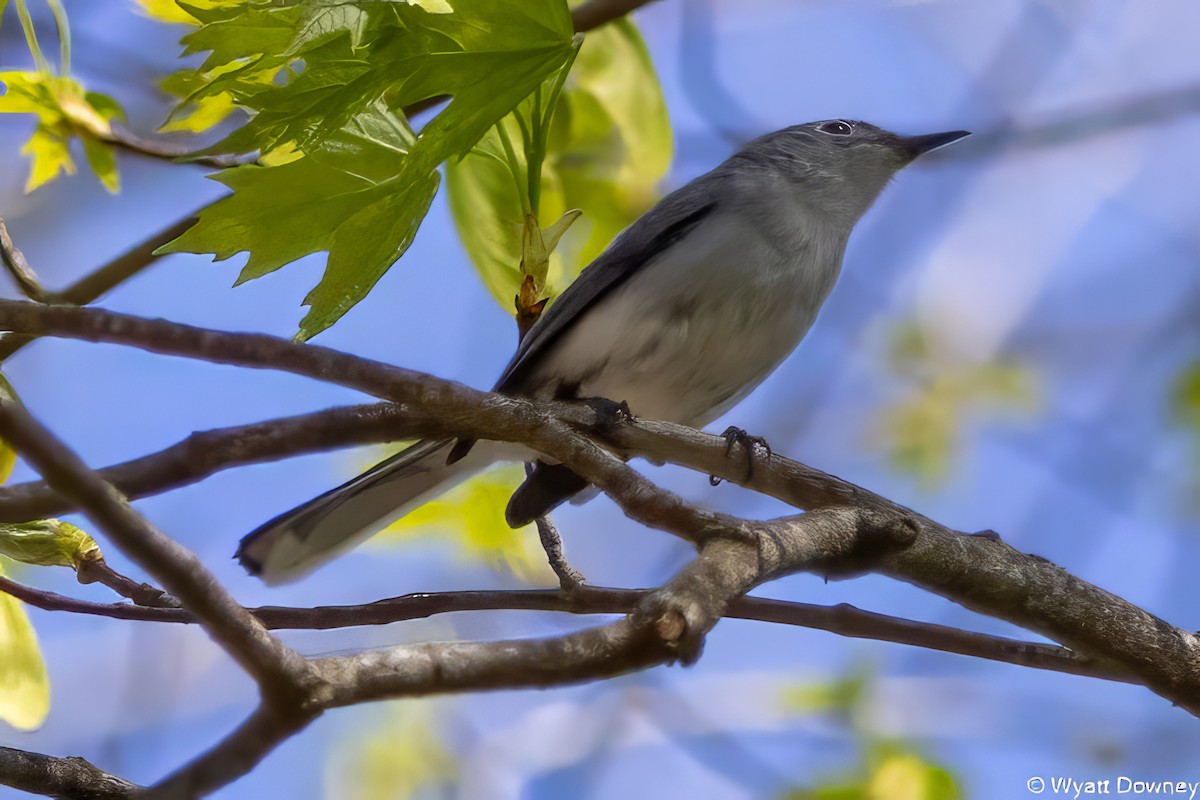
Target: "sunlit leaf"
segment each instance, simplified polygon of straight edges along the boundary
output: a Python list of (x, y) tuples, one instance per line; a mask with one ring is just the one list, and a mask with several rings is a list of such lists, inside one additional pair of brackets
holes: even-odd
[(75, 165), (70, 153), (71, 138), (82, 138), (87, 159), (95, 174), (110, 191), (116, 191), (119, 185), (114, 152), (104, 140), (111, 134), (110, 120), (124, 116), (121, 107), (111, 98), (100, 93), (88, 92), (76, 81), (39, 72), (0, 72), (0, 82), (4, 85), (5, 93), (0, 99), (0, 113), (26, 113), (35, 115), (39, 124), (21, 150), (31, 159), (31, 170), (25, 189), (30, 192), (61, 174), (74, 174)]
[(184, 131), (198, 133), (208, 130), (226, 119), (237, 107), (229, 93), (223, 92), (196, 100), (186, 111), (170, 119), (158, 129), (162, 132)]
[(91, 136), (83, 136), (82, 139), (86, 157), (90, 167), (94, 173), (109, 192), (114, 193), (118, 192), (120, 187), (114, 147)]
[[(542, 172), (539, 223), (546, 229), (570, 209), (582, 209), (584, 215), (566, 234), (550, 259), (546, 283), (551, 298), (557, 295), (620, 232), (657, 200), (657, 187), (669, 166), (672, 153), (672, 136), (659, 82), (644, 44), (632, 20), (624, 18), (587, 34), (568, 78), (552, 126)], [(447, 166), (447, 185), (452, 213), (466, 250), (496, 301), (510, 313), (522, 279), (519, 267), (522, 252), (523, 208), (498, 136), (491, 131), (467, 157)], [(520, 141), (520, 130), (511, 116), (504, 123), (511, 140)], [(525, 171), (524, 153), (517, 153), (519, 170)]]
[[(271, 4), (188, 10), (204, 24), (183, 39), (188, 52), (208, 52), (204, 65), (186, 79), (200, 83), (183, 101), (197, 107), (204, 98), (225, 93), (253, 117), (209, 152), (270, 152), (286, 144), (303, 156), (279, 167), (241, 167), (218, 176), (235, 195), (207, 210), (195, 227), (165, 250), (212, 253), (221, 258), (246, 249), (251, 254), (241, 280), (257, 277), (311, 252), (330, 252), (324, 278), (304, 299), (309, 308), (296, 338), (307, 339), (329, 326), (364, 296), (410, 244), (438, 186), (437, 167), (448, 158), (466, 153), (482, 135), (561, 65), (571, 51), (571, 21), (563, 0), (533, 0), (517, 5), (497, 0), (456, 3), (451, 15), (404, 3), (340, 4), (280, 0)], [(395, 109), (440, 95), (450, 95), (453, 100), (422, 129), (420, 137), (402, 135), (408, 123)], [(287, 236), (259, 227), (276, 227), (281, 216), (275, 202), (283, 195), (302, 220), (286, 226)]]
[(493, 568), (508, 571), (528, 582), (543, 583), (553, 579), (533, 525), (513, 531), (505, 522), (504, 511), (509, 498), (525, 477), (522, 465), (506, 465), (481, 474), (438, 498), (426, 503), (389, 527), (371, 541), (383, 545), (393, 545), (401, 541), (432, 540), (451, 545), (457, 554), (469, 559), (481, 561)]
[(74, 174), (76, 170), (74, 162), (69, 151), (69, 139), (55, 132), (52, 128), (39, 126), (21, 149), (21, 153), (32, 159), (30, 173), (24, 188), (27, 193), (32, 191), (54, 179), (60, 174)]
[(22, 563), (40, 566), (60, 566), (78, 569), (83, 561), (99, 558), (100, 548), (87, 533), (72, 525), (53, 518), (21, 523), (0, 523), (0, 554)]
[(35, 632), (20, 601), (6, 593), (0, 593), (0, 717), (17, 729), (30, 730), (40, 726), (48, 714), (50, 702), (49, 680)]
[[(437, 734), (438, 724), (433, 711), (440, 706), (427, 701), (388, 704), (384, 718), (372, 727), (357, 735), (346, 737), (334, 752), (327, 772), (325, 797), (331, 800), (407, 800), (421, 791), (443, 789), (455, 776), (455, 759)], [(444, 796), (435, 790), (431, 796)]]
[(949, 772), (911, 753), (888, 756), (879, 764), (866, 787), (865, 799), (873, 800), (959, 800), (964, 796), (955, 779)]

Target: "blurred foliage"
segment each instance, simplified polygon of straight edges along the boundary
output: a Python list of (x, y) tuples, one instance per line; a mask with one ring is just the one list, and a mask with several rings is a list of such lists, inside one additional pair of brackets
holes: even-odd
[(57, 73), (42, 51), (24, 0), (18, 0), (16, 4), (28, 47), (37, 68), (31, 71), (0, 71), (0, 82), (5, 92), (0, 98), (0, 114), (35, 114), (37, 125), (21, 152), (31, 160), (31, 170), (24, 189), (31, 192), (62, 174), (75, 174), (76, 168), (70, 149), (71, 142), (77, 138), (82, 144), (86, 161), (93, 172), (111, 193), (119, 190), (119, 180), (113, 147), (108, 142), (111, 136), (111, 120), (123, 117), (123, 111), (113, 99), (100, 93), (86, 91), (81, 83), (69, 77), (70, 61), (70, 34), (65, 15), (56, 0), (51, 4), (58, 27), (61, 56)]
[(965, 430), (978, 414), (1003, 412), (1030, 415), (1038, 409), (1040, 394), (1037, 377), (1031, 368), (1012, 359), (983, 364), (966, 364), (945, 358), (925, 331), (914, 323), (901, 323), (891, 333), (886, 365), (899, 377), (913, 386), (906, 396), (882, 409), (874, 440), (887, 452), (891, 466), (899, 472), (913, 476), (923, 488), (932, 489), (945, 479), (960, 452)]
[[(0, 593), (0, 717), (16, 728), (24, 730), (35, 729), (43, 723), (49, 711), (50, 691), (48, 675), (35, 632), (21, 602), (8, 594)], [(0, 567), (0, 577), (5, 572)]]
[(1200, 363), (1193, 363), (1185, 368), (1177, 378), (1171, 392), (1171, 411), (1174, 422), (1190, 430), (1200, 443)]
[(331, 800), (408, 800), (415, 797), (443, 797), (445, 786), (453, 780), (456, 771), (454, 758), (437, 734), (437, 704), (433, 701), (406, 700), (385, 705), (374, 726), (342, 741), (332, 754), (326, 776), (325, 796)]
[[(27, 730), (39, 727), (48, 715), (50, 700), (49, 678), (36, 635), (20, 600), (0, 591), (0, 718), (17, 728)], [(0, 439), (0, 484), (5, 483), (11, 473), (16, 457), (15, 451), (4, 441)], [(0, 374), (0, 391), (10, 399), (16, 399), (15, 392), (4, 377)], [(0, 554), (16, 557), (8, 551), (6, 537), (0, 534)], [(0, 577), (5, 574), (0, 565)]]
[(504, 518), (504, 510), (509, 498), (524, 478), (523, 465), (507, 464), (484, 472), (411, 512), (371, 540), (373, 544), (386, 546), (408, 541), (432, 539), (452, 546), (456, 554), (469, 560), (483, 562), (493, 569), (508, 572), (529, 583), (555, 583), (535, 528), (531, 525), (515, 530), (509, 528)]
[[(672, 157), (672, 135), (659, 82), (644, 43), (633, 22), (626, 18), (589, 33), (562, 90), (541, 149), (522, 135), (533, 127), (528, 102), (488, 133), (465, 159), (447, 165), (447, 187), (451, 209), (463, 243), (489, 290), (505, 310), (510, 310), (522, 283), (523, 240), (527, 233), (526, 214), (532, 212), (540, 226), (549, 226), (573, 209), (584, 209), (582, 221), (568, 230), (542, 271), (540, 291), (553, 298), (625, 228), (657, 200), (656, 187), (666, 173)], [(524, 142), (524, 149), (506, 148), (506, 143)]]
[(782, 708), (788, 712), (804, 715), (827, 714), (847, 723), (852, 722), (850, 715), (861, 706), (866, 692), (870, 686), (875, 673), (867, 663), (860, 663), (846, 670), (845, 675), (829, 681), (821, 681), (797, 685), (786, 689), (781, 700)]
[(868, 664), (860, 663), (845, 669), (845, 675), (829, 681), (804, 684), (789, 688), (781, 699), (784, 709), (805, 715), (827, 715), (848, 730), (858, 747), (857, 765), (821, 778), (810, 786), (789, 789), (784, 795), (785, 800), (961, 800), (964, 794), (956, 778), (948, 770), (921, 754), (913, 743), (893, 737), (880, 737), (866, 723), (876, 673)]
[[(303, 301), (310, 307), (296, 338), (305, 340), (328, 327), (363, 297), (410, 245), (439, 185), (437, 167), (448, 158), (465, 155), (493, 125), (565, 67), (573, 53), (571, 19), (563, 0), (529, 0), (516, 7), (502, 0), (462, 0), (448, 13), (403, 3), (317, 3), (300, 0), (245, 1), (239, 4), (187, 9), (201, 24), (184, 37), (185, 53), (209, 53), (198, 69), (183, 72), (174, 84), (189, 91), (182, 103), (193, 128), (216, 117), (228, 99), (251, 114), (249, 121), (209, 150), (214, 153), (287, 152), (287, 163), (268, 162), (222, 171), (216, 177), (234, 193), (202, 212), (198, 224), (162, 251), (212, 253), (220, 260), (245, 250), (251, 255), (238, 281), (251, 280), (316, 251), (330, 252), (324, 277)], [(452, 100), (416, 136), (400, 108), (448, 94)]]

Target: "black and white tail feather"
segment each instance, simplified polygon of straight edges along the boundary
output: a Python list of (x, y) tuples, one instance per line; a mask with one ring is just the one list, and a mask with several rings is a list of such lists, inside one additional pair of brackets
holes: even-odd
[(283, 583), (298, 578), (382, 530), (393, 521), (490, 465), (495, 459), (490, 443), (479, 443), (464, 457), (451, 464), (446, 463), (454, 440), (419, 442), (378, 464), (366, 472), (310, 501), (267, 522), (243, 538), (235, 556), (245, 568), (269, 584)]

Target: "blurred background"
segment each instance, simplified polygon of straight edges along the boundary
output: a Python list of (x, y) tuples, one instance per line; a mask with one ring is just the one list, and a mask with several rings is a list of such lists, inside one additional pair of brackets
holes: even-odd
[[(749, 138), (793, 123), (826, 118), (863, 119), (904, 134), (967, 128), (977, 135), (907, 168), (855, 230), (840, 283), (799, 352), (712, 430), (735, 424), (767, 438), (774, 450), (850, 480), (961, 530), (995, 529), (1014, 547), (1038, 554), (1186, 629), (1200, 628), (1197, 580), (1200, 455), (1200, 224), (1200, 56), (1200, 6), (1188, 0), (991, 0), (980, 2), (804, 0), (661, 0), (635, 14), (662, 82), (676, 148), (665, 191), (711, 168)], [(1028, 778), (1200, 780), (1200, 723), (1145, 689), (762, 623), (724, 621), (713, 632), (695, 668), (664, 668), (584, 687), (391, 703), (329, 712), (220, 798), (862, 797), (955, 797), (1003, 800), (1028, 796)], [(0, 727), (0, 744), (81, 757), (136, 782), (153, 782), (228, 732), (251, 709), (255, 688), (198, 629), (30, 611), (51, 673), (52, 710), (34, 734)], [(230, 559), (238, 538), (266, 519), (342, 481), (381, 453), (361, 449), (229, 471), (137, 506), (168, 534), (192, 548), (247, 606), (359, 603), (410, 592), (554, 584), (531, 535), (498, 551), (462, 535), (401, 535), (363, 547), (299, 584), (268, 590)], [(96, 467), (157, 450), (194, 431), (363, 401), (359, 394), (282, 374), (239, 370), (104, 346), (45, 339), (14, 357), (4, 371), (33, 411)], [(488, 388), (515, 347), (515, 325), (484, 289), (459, 242), (442, 192), (408, 255), (319, 343)], [(19, 245), (50, 288), (61, 287), (224, 192), (198, 168), (121, 154), (122, 193), (111, 196), (88, 174), (23, 193), (28, 165), (17, 155), (33, 119), (0, 117), (0, 209)], [(106, 308), (212, 327), (291, 336), (324, 257), (312, 257), (232, 290), (242, 256), (216, 265), (203, 256), (170, 256), (102, 301)], [(177, 67), (179, 28), (148, 20), (133, 3), (63, 0), (73, 23), (77, 77), (125, 104), (133, 131), (152, 133), (172, 105), (156, 82)], [(605, 497), (557, 514), (570, 560), (596, 585), (657, 586), (688, 559), (685, 545), (628, 521)], [(336, 654), (409, 641), (550, 635), (603, 621), (529, 612), (489, 612), (343, 631), (284, 633), (305, 654)], [(799, 575), (760, 588), (760, 596), (838, 604), (1024, 639), (1030, 635), (893, 580), (871, 577), (834, 584)], [(749, 517), (781, 513), (776, 503), (689, 473), (643, 467), (689, 499)], [(69, 571), (27, 567), (20, 580), (88, 599), (111, 600), (106, 588), (77, 585)], [(30, 59), (11, 16), (0, 33), (0, 66), (25, 68)], [(105, 548), (115, 568), (142, 578), (115, 550)], [(13, 481), (33, 477), (20, 463)]]

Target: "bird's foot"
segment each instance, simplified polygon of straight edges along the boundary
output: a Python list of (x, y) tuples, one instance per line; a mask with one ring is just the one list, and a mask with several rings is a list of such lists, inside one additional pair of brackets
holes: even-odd
[[(744, 480), (748, 482), (753, 476), (753, 466), (756, 452), (758, 448), (762, 448), (769, 459), (773, 454), (771, 448), (764, 438), (760, 436), (751, 436), (743, 429), (731, 425), (723, 432), (722, 437), (726, 440), (725, 453), (726, 458), (731, 457), (734, 447), (739, 444), (746, 452), (746, 472)], [(710, 485), (715, 486), (719, 485), (722, 479), (715, 475), (709, 475)]]
[(616, 402), (602, 397), (589, 397), (581, 401), (597, 413), (596, 429), (601, 432), (610, 430), (634, 418), (627, 401)]

